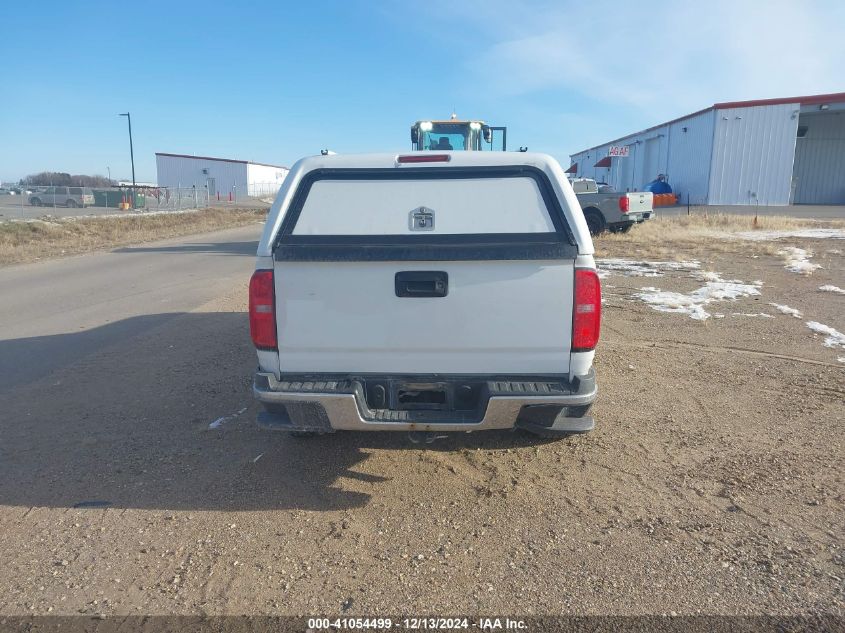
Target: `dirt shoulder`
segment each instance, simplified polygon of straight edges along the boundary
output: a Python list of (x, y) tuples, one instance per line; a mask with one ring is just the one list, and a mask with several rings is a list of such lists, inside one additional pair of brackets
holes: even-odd
[[(646, 278), (613, 271), (607, 276), (603, 338), (596, 359), (600, 388), (594, 433), (557, 442), (511, 433), (456, 434), (429, 446), (412, 445), (402, 434), (342, 433), (305, 441), (257, 430), (249, 380), (256, 361), (248, 340), (243, 288), (52, 373), (43, 379), (1, 393), (0, 528), (0, 612), (8, 614), (401, 614), (844, 614), (845, 468), (845, 371), (836, 351), (804, 324), (811, 317), (843, 331), (843, 296), (817, 288), (842, 281), (845, 267), (842, 240), (786, 241), (811, 251), (823, 267), (806, 276), (787, 271), (782, 255), (751, 252), (741, 243), (707, 255), (665, 242), (679, 261), (698, 257), (707, 278), (682, 269)], [(707, 321), (658, 310), (636, 297), (646, 286), (688, 295), (715, 277), (761, 283), (759, 293), (712, 302)], [(617, 240), (598, 239), (598, 257), (623, 256)], [(804, 320), (779, 312), (767, 303), (786, 303), (804, 312)]]
[(268, 210), (264, 208), (210, 208), (195, 211), (148, 213), (139, 213), (126, 216), (107, 216), (71, 218), (46, 218), (29, 221), (11, 221), (0, 223), (0, 266), (4, 266), (60, 257), (175, 237), (197, 234), (241, 226), (264, 220)]

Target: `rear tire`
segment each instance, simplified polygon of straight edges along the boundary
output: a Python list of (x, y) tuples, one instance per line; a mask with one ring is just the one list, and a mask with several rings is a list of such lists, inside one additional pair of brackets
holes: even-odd
[(585, 219), (591, 235), (598, 235), (606, 230), (606, 223), (602, 213), (595, 209), (589, 209), (584, 212)]
[(38, 198), (34, 198), (30, 200), (30, 204), (33, 206), (38, 207), (42, 206), (42, 201)]
[(66, 208), (75, 208), (78, 206), (76, 202), (72, 199), (68, 199), (65, 204)]

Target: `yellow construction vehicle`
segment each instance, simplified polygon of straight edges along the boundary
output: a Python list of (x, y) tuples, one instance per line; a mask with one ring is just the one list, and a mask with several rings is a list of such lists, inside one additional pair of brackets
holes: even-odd
[(452, 114), (450, 120), (424, 120), (416, 121), (411, 127), (412, 150), (450, 150), (483, 151), (499, 150), (506, 151), (507, 128), (490, 126), (483, 121), (477, 120), (459, 120), (456, 114)]

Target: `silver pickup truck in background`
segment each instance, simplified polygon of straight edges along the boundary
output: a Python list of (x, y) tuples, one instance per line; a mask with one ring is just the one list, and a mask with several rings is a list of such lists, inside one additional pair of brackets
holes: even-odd
[(634, 225), (650, 218), (653, 213), (653, 194), (649, 192), (632, 192), (622, 193), (616, 192), (609, 185), (599, 185), (594, 179), (572, 179), (571, 184), (583, 211), (591, 235), (596, 235), (608, 230), (612, 232), (627, 232)]

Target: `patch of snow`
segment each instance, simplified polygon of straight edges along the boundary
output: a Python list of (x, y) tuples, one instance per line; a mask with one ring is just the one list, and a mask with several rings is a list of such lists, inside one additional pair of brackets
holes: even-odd
[[(693, 272), (692, 277), (707, 282), (733, 283), (742, 284), (745, 282), (736, 279), (732, 280), (724, 280), (719, 273), (710, 271), (703, 271), (701, 272)], [(754, 281), (754, 285), (762, 285), (763, 281)]]
[(704, 281), (720, 281), (722, 280), (719, 274), (715, 272), (708, 271), (704, 271), (697, 274), (696, 276), (700, 279)]
[(626, 276), (649, 277), (663, 276), (666, 272), (675, 271), (694, 271), (700, 269), (700, 263), (694, 260), (677, 262), (663, 261), (643, 261), (614, 258), (596, 259), (599, 277), (604, 278), (612, 273), (620, 273)]
[(651, 287), (644, 287), (636, 296), (646, 303), (650, 304), (653, 309), (662, 312), (679, 313), (686, 314), (692, 318), (698, 320), (705, 320), (711, 315), (703, 309), (704, 303), (691, 296), (673, 292), (664, 292), (657, 288)]
[(806, 326), (816, 333), (826, 335), (824, 345), (831, 348), (840, 347), (845, 349), (845, 334), (844, 334), (829, 326), (813, 321), (806, 322)]
[(819, 290), (827, 292), (833, 292), (831, 293), (841, 294), (845, 295), (845, 289), (843, 289), (833, 285), (824, 285), (819, 287)]
[(841, 363), (845, 363), (845, 357), (839, 357), (838, 356), (837, 361)]
[(772, 306), (780, 312), (784, 314), (790, 315), (796, 318), (802, 318), (802, 313), (798, 310), (790, 307), (786, 305), (770, 302), (769, 305)]
[(786, 263), (785, 268), (792, 272), (806, 275), (810, 275), (815, 270), (822, 267), (809, 261), (812, 254), (804, 249), (793, 247), (787, 247), (778, 251), (778, 254), (784, 256)]
[(821, 239), (845, 239), (845, 229), (826, 229), (821, 228), (817, 229), (781, 230), (740, 232), (733, 235), (745, 240), (756, 241), (763, 241), (774, 240), (782, 238), (798, 238)]
[(144, 217), (166, 215), (186, 215), (199, 213), (205, 209), (193, 208), (142, 210), (113, 212), (98, 214), (90, 214), (86, 216), (71, 216), (59, 218), (62, 221), (72, 221), (84, 219), (92, 217), (112, 219), (117, 219), (131, 217)]
[(775, 318), (774, 315), (763, 313), (740, 313), (736, 312), (731, 314), (734, 316), (757, 317), (768, 318)]
[(704, 306), (717, 301), (734, 300), (742, 297), (760, 294), (759, 284), (746, 284), (736, 281), (710, 281), (704, 286), (688, 294), (666, 291), (651, 287), (642, 288), (635, 296), (649, 305), (656, 311), (685, 314), (696, 320), (705, 320), (712, 315), (705, 310)]

